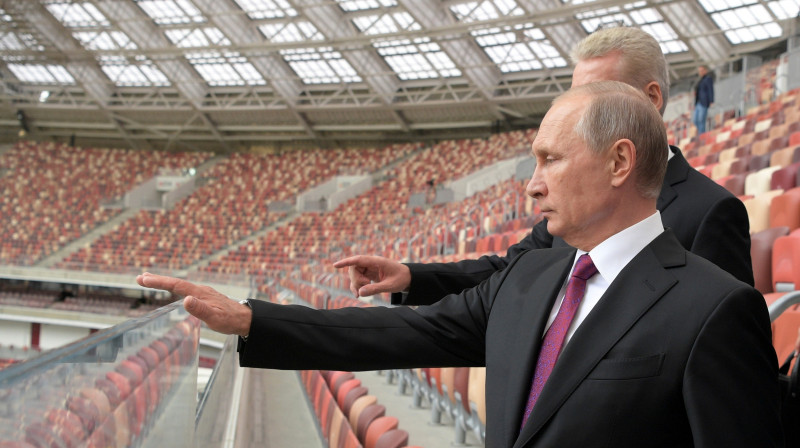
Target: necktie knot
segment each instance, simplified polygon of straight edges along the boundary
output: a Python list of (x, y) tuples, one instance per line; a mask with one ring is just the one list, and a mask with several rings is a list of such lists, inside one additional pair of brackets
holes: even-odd
[(573, 270), (572, 277), (576, 277), (583, 280), (587, 280), (597, 273), (598, 271), (591, 258), (588, 254), (582, 254), (579, 258)]

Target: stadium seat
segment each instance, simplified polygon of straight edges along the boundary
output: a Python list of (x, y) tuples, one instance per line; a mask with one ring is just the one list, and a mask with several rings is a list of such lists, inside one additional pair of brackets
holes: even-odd
[(356, 434), (359, 440), (363, 443), (365, 443), (367, 432), (368, 429), (375, 420), (384, 416), (386, 410), (384, 406), (379, 404), (375, 404), (366, 407), (361, 413), (359, 417), (356, 430)]
[(795, 163), (783, 167), (773, 173), (770, 183), (770, 189), (776, 189), (789, 190), (797, 186), (796, 181), (800, 167), (800, 163)]
[(364, 442), (364, 448), (376, 448), (377, 442), (380, 437), (390, 430), (397, 429), (399, 423), (397, 418), (392, 416), (383, 416), (375, 419), (370, 423), (366, 431)]
[(744, 195), (745, 183), (746, 178), (747, 174), (737, 174), (735, 175), (728, 176), (724, 182), (723, 187), (727, 189), (730, 193), (737, 197)]
[(756, 196), (770, 191), (770, 185), (773, 173), (781, 168), (779, 167), (767, 167), (748, 175), (745, 180), (745, 194), (748, 195)]
[(770, 217), (769, 222), (771, 227), (775, 227), (784, 226), (788, 227), (791, 232), (800, 227), (800, 187), (785, 191), (784, 193), (773, 198), (770, 207)]
[(362, 386), (358, 386), (348, 391), (344, 396), (343, 400), (340, 404), (340, 407), (345, 415), (350, 415), (351, 409), (354, 402), (362, 396), (366, 396), (368, 392), (367, 388)]
[(780, 237), (776, 239), (773, 245), (772, 261), (772, 269), (773, 289), (777, 292), (783, 292), (792, 291), (800, 289), (800, 233), (796, 231), (786, 236)]
[(409, 435), (405, 430), (399, 429), (393, 429), (385, 432), (378, 438), (375, 444), (375, 448), (399, 448), (407, 446)]
[(763, 294), (767, 294), (773, 292), (772, 275), (772, 250), (774, 241), (778, 238), (789, 234), (789, 227), (773, 227), (755, 233), (751, 235), (751, 255), (755, 284), (755, 288)]
[(361, 412), (369, 406), (377, 403), (377, 397), (373, 395), (363, 395), (354, 401), (347, 416), (350, 424), (354, 429), (357, 428), (358, 420), (360, 416)]

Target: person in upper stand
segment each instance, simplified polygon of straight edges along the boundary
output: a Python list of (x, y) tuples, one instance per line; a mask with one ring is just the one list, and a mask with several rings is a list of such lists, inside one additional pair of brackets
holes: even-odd
[(709, 107), (714, 103), (714, 91), (713, 80), (706, 65), (702, 65), (698, 67), (699, 80), (695, 90), (695, 105), (692, 119), (697, 129), (697, 135), (706, 132), (706, 124)]

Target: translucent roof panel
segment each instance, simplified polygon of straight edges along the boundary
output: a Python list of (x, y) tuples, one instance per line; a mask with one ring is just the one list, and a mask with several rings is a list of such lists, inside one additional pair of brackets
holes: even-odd
[(254, 20), (289, 17), (294, 17), (298, 15), (297, 11), (292, 7), (290, 3), (285, 0), (235, 0), (241, 9), (245, 11), (250, 18)]
[[(0, 50), (7, 50), (11, 51), (16, 50), (25, 50), (25, 49), (37, 51), (44, 51), (45, 47), (39, 44), (37, 40), (30, 33), (24, 33), (4, 32), (0, 31)], [(0, 55), (3, 60), (11, 60), (9, 56), (5, 55)]]
[(783, 20), (797, 17), (800, 12), (800, 0), (782, 0), (778, 1), (771, 1), (767, 3), (769, 8), (775, 15), (779, 19)]
[(700, 0), (700, 3), (719, 28), (724, 31), (725, 35), (732, 44), (738, 44), (779, 37), (782, 35), (782, 28), (775, 20), (769, 9), (778, 14), (789, 13), (792, 9), (797, 10), (797, 2), (782, 1), (768, 2), (769, 10), (763, 4), (751, 4), (755, 1), (748, 1)]
[(41, 84), (75, 84), (75, 80), (63, 66), (50, 64), (46, 65), (42, 64), (19, 64), (11, 63), (7, 65), (9, 69), (20, 81)]
[(163, 73), (150, 61), (143, 57), (139, 56), (135, 64), (123, 57), (117, 56), (100, 56), (100, 62), (101, 68), (108, 78), (117, 86), (167, 86), (171, 84)]
[(165, 34), (172, 43), (178, 47), (182, 48), (203, 47), (214, 46), (218, 45), (225, 46), (231, 45), (229, 39), (218, 29), (214, 27), (205, 27), (192, 29), (182, 28), (165, 30)]
[(394, 0), (336, 0), (344, 11), (350, 12), (367, 10), (397, 6), (397, 2)]
[(353, 18), (353, 22), (362, 33), (369, 35), (385, 34), (408, 30), (419, 30), (421, 27), (408, 12), (397, 12), (396, 13), (377, 15), (364, 15)]
[(470, 2), (451, 5), (450, 9), (458, 21), (466, 23), (472, 22), (492, 20), (507, 16), (513, 16), (522, 15), (525, 13), (514, 0), (487, 0), (482, 2)]
[(438, 44), (431, 42), (429, 38), (417, 38), (412, 41), (407, 39), (378, 43), (374, 44), (378, 52), (401, 80), (409, 80), (461, 76), (460, 71), (446, 53), (442, 51)]
[(106, 17), (90, 2), (86, 2), (66, 0), (57, 0), (46, 3), (45, 6), (57, 20), (67, 27), (88, 27), (107, 26), (110, 24)]
[(72, 34), (87, 50), (116, 50), (121, 49), (132, 50), (137, 48), (137, 45), (124, 33), (120, 31), (77, 31)]
[(156, 23), (161, 25), (174, 24), (201, 23), (207, 21), (202, 14), (189, 0), (134, 0), (148, 16), (150, 16)]
[(317, 49), (312, 48), (281, 50), (284, 59), (298, 75), (305, 84), (321, 84), (344, 83), (360, 82), (361, 78), (349, 63), (344, 59), (340, 53), (329, 47), (324, 47)]
[(503, 73), (565, 67), (567, 62), (550, 42), (541, 30), (530, 24), (521, 24), (519, 25), (485, 29), (472, 32), (476, 41)]
[(297, 22), (276, 23), (263, 25), (259, 26), (259, 29), (268, 41), (277, 43), (292, 42), (297, 42), (307, 40), (321, 41), (325, 38), (313, 24), (307, 21), (295, 21)]
[(230, 86), (253, 85), (263, 85), (267, 83), (260, 74), (246, 58), (234, 52), (223, 53), (215, 52), (207, 52), (205, 53), (195, 53), (186, 55), (187, 58), (197, 71), (210, 86)]
[[(580, 22), (587, 33), (592, 33), (598, 29), (613, 26), (633, 26), (638, 27), (652, 35), (660, 44), (662, 51), (666, 54), (688, 51), (688, 48), (670, 25), (666, 23), (661, 15), (656, 9), (647, 6), (646, 2), (640, 1), (623, 5), (597, 9), (580, 13), (575, 16)], [(592, 3), (596, 0), (562, 0), (562, 2), (572, 4), (583, 4)]]

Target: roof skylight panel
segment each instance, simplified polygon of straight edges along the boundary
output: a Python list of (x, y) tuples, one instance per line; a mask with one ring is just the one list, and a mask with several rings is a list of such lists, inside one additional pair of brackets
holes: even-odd
[[(677, 33), (666, 23), (661, 15), (656, 9), (648, 7), (645, 2), (627, 3), (622, 6), (615, 6), (587, 11), (576, 14), (576, 18), (580, 20), (583, 27), (589, 34), (601, 28), (617, 26), (636, 26), (652, 35), (659, 43), (664, 54), (688, 51), (688, 46), (678, 38)], [(596, 0), (574, 0), (572, 4), (582, 4), (591, 3)]]
[(45, 6), (55, 18), (65, 26), (73, 28), (76, 27), (86, 27), (107, 26), (110, 24), (106, 17), (90, 2), (72, 1), (53, 1), (45, 4)]
[(461, 72), (447, 54), (441, 49), (437, 43), (433, 42), (428, 38), (418, 38), (411, 40), (406, 39), (376, 43), (374, 45), (378, 52), (390, 66), (400, 79), (405, 80), (423, 79), (460, 76)]
[(768, 2), (769, 10), (761, 4), (754, 4), (756, 0), (748, 1), (740, 1), (700, 0), (700, 4), (710, 15), (712, 19), (719, 28), (724, 31), (725, 35), (732, 44), (738, 44), (779, 37), (783, 34), (781, 27), (770, 13), (770, 9), (779, 18), (785, 18), (781, 15), (794, 11), (798, 11), (798, 1), (782, 1)]
[(236, 52), (205, 52), (201, 53), (192, 53), (185, 55), (189, 61), (205, 81), (211, 86), (264, 85), (266, 81), (247, 59)]
[(43, 64), (25, 64), (9, 63), (8, 68), (20, 81), (32, 83), (45, 84), (75, 84), (75, 80), (63, 66), (52, 64), (45, 65)]
[(279, 43), (288, 42), (297, 42), (305, 40), (310, 40), (319, 41), (324, 40), (324, 36), (319, 31), (312, 23), (305, 21), (290, 22), (275, 24), (268, 24), (259, 26), (259, 29), (268, 41)]
[(117, 86), (133, 86), (137, 87), (144, 86), (166, 86), (171, 83), (162, 72), (152, 64), (152, 62), (143, 57), (138, 59), (137, 64), (133, 64), (124, 57), (116, 56), (104, 56), (100, 58), (100, 64), (101, 68), (108, 78)]
[(165, 30), (165, 34), (170, 41), (175, 45), (181, 48), (202, 47), (206, 47), (219, 45), (224, 46), (230, 45), (230, 40), (218, 29), (214, 27), (203, 27), (205, 28), (185, 29), (171, 29)]
[(290, 3), (285, 0), (235, 0), (241, 9), (247, 13), (248, 17), (255, 20), (288, 17), (294, 17), (298, 15), (297, 11), (292, 7)]
[(366, 10), (382, 8), (382, 7), (387, 8), (397, 6), (397, 2), (394, 0), (336, 0), (344, 11), (349, 12), (362, 11)]
[(125, 49), (129, 50), (136, 49), (137, 45), (124, 33), (119, 31), (77, 31), (72, 34), (87, 50), (110, 50)]
[(503, 73), (550, 68), (565, 67), (567, 62), (550, 42), (541, 30), (528, 23), (512, 26), (497, 27), (471, 32), (476, 41)]
[(344, 59), (340, 53), (329, 47), (323, 47), (318, 50), (309, 48), (303, 49), (289, 49), (280, 51), (284, 58), (305, 84), (320, 84), (360, 82), (362, 79), (349, 63)]
[(15, 34), (11, 32), (5, 33), (0, 33), (0, 50), (22, 50), (27, 47), (20, 41)]
[(134, 0), (148, 16), (150, 16), (158, 25), (198, 23), (207, 21), (200, 11), (188, 0)]
[(796, 0), (781, 0), (777, 1), (773, 1), (766, 3), (775, 16), (779, 19), (783, 20), (797, 17), (800, 12), (800, 1)]

